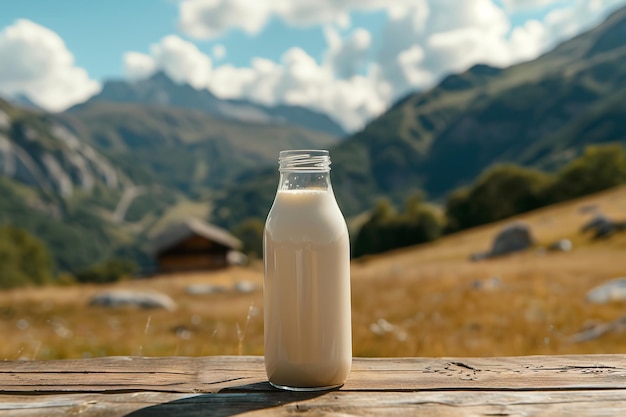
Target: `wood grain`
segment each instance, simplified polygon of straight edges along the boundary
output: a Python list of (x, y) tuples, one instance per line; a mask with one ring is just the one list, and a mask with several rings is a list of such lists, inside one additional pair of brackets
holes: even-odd
[(89, 417), (148, 417), (171, 416), (187, 417), (249, 415), (258, 416), (303, 416), (335, 415), (350, 416), (404, 416), (409, 415), (432, 416), (624, 416), (626, 400), (622, 390), (602, 390), (602, 391), (556, 392), (531, 391), (527, 392), (505, 392), (479, 391), (471, 393), (456, 391), (434, 391), (395, 393), (391, 392), (361, 393), (339, 391), (314, 395), (278, 392), (250, 394), (240, 393), (210, 394), (179, 394), (146, 392), (119, 394), (66, 394), (39, 396), (9, 396), (0, 403), (0, 416), (55, 416), (78, 415)]
[(573, 415), (611, 416), (626, 415), (626, 355), (574, 355), (494, 358), (415, 358), (355, 359), (349, 380), (340, 390), (320, 393), (293, 393), (274, 390), (266, 381), (262, 357), (143, 358), (137, 357), (112, 357), (80, 360), (0, 362), (0, 416), (44, 416), (79, 415), (88, 417), (109, 416), (160, 416), (303, 415), (344, 415), (385, 416), (406, 415), (461, 416), (552, 416)]
[[(551, 388), (568, 389), (600, 389), (623, 388), (626, 381), (626, 355), (574, 355), (570, 356), (544, 356), (493, 358), (419, 358), (355, 359), (350, 377), (342, 389), (354, 391), (448, 389), (500, 389), (531, 390)], [(266, 377), (262, 357), (221, 356), (196, 358), (180, 357), (152, 358), (134, 357), (112, 357), (92, 359), (53, 361), (32, 361), (0, 362), (0, 390), (7, 392), (118, 392), (143, 390), (186, 393), (217, 392), (225, 389), (264, 390)]]

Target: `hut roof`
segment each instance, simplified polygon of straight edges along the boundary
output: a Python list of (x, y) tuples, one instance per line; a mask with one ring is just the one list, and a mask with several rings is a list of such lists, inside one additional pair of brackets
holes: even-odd
[(195, 218), (191, 218), (183, 222), (174, 224), (167, 228), (154, 239), (151, 245), (151, 253), (157, 254), (169, 249), (190, 236), (195, 234), (220, 244), (228, 248), (239, 250), (243, 243), (226, 230), (204, 222)]

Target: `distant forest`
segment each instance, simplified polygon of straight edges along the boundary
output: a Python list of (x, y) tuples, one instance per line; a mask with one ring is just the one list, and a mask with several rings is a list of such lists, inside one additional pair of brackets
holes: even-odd
[(433, 241), (443, 235), (497, 221), (542, 207), (601, 191), (622, 184), (626, 184), (626, 150), (619, 144), (587, 147), (583, 155), (572, 161), (556, 173), (552, 174), (511, 164), (494, 165), (488, 169), (470, 186), (458, 189), (448, 195), (443, 210), (438, 211), (419, 194), (408, 199), (403, 211), (398, 211), (386, 200), (380, 201), (360, 229), (353, 244), (353, 257), (381, 252), (405, 246)]

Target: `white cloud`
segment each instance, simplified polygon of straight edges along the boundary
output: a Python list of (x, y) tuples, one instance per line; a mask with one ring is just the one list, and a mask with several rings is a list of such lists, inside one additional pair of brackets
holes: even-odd
[(272, 12), (272, 0), (185, 0), (180, 3), (180, 11), (179, 26), (185, 33), (197, 38), (212, 38), (225, 32), (234, 26), (252, 34), (258, 33), (263, 28)]
[(342, 27), (348, 27), (350, 22), (350, 12), (354, 10), (387, 10), (391, 13), (402, 13), (404, 9), (413, 4), (415, 0), (254, 0), (181, 0), (180, 7), (179, 26), (182, 31), (191, 36), (200, 39), (215, 38), (233, 28), (239, 29), (251, 34), (255, 34), (262, 30), (270, 19), (275, 16), (282, 19), (291, 25), (302, 26), (331, 23), (337, 24)]
[(132, 80), (145, 79), (152, 75), (156, 70), (156, 64), (153, 58), (148, 55), (136, 52), (126, 52), (123, 57), (125, 72), (128, 78)]
[(100, 89), (99, 83), (89, 78), (88, 73), (82, 68), (75, 66), (73, 56), (61, 38), (54, 32), (29, 20), (20, 19), (0, 32), (0, 93), (8, 95), (25, 94), (40, 106), (52, 111), (60, 111), (71, 105), (85, 100)]
[(219, 60), (223, 60), (227, 53), (226, 47), (222, 44), (217, 44), (213, 46), (212, 52), (214, 59)]
[(522, 26), (516, 27), (512, 32), (510, 38), (512, 49), (516, 51), (515, 61), (520, 60), (518, 61), (530, 60), (540, 55), (543, 51), (548, 43), (547, 32), (545, 26), (540, 22), (536, 20), (529, 20)]
[(550, 6), (557, 4), (561, 4), (567, 2), (567, 0), (504, 0), (503, 2), (507, 10), (514, 12), (527, 10), (538, 9), (543, 9)]
[[(197, 38), (214, 38), (235, 27), (252, 34), (262, 30), (270, 18), (277, 17), (292, 25), (323, 24), (327, 48), (320, 64), (301, 48), (291, 48), (276, 62), (258, 57), (251, 59), (251, 66), (237, 67), (229, 64), (213, 67), (211, 59), (191, 44), (173, 35), (152, 46), (149, 56), (156, 68), (163, 69), (176, 80), (188, 82), (197, 87), (208, 88), (220, 97), (248, 99), (270, 105), (285, 103), (305, 106), (323, 111), (339, 119), (347, 128), (354, 129), (386, 109), (394, 100), (410, 91), (428, 88), (448, 73), (462, 71), (477, 63), (505, 66), (524, 60), (533, 59), (560, 40), (596, 23), (612, 7), (626, 2), (621, 0), (505, 0), (504, 4), (493, 0), (306, 0), (181, 0), (180, 28), (186, 33)], [(374, 35), (362, 27), (349, 30), (350, 12), (355, 10), (387, 10), (387, 21), (380, 33)], [(542, 20), (528, 20), (522, 26), (512, 27), (510, 14), (520, 10), (561, 5)], [(145, 73), (151, 68), (150, 61), (138, 53), (126, 58), (128, 75)], [(217, 61), (223, 55), (217, 45), (211, 53)], [(334, 28), (343, 25), (343, 35)]]
[(349, 67), (334, 55), (337, 51), (349, 50), (359, 55), (370, 46), (369, 33), (363, 30), (356, 30), (345, 40), (336, 37), (325, 62), (319, 63), (301, 48), (294, 47), (286, 51), (278, 62), (260, 58), (254, 58), (250, 67), (236, 67), (229, 64), (213, 67), (211, 59), (191, 43), (173, 35), (168, 36), (152, 46), (148, 55), (136, 52), (129, 52), (124, 55), (126, 74), (133, 79), (150, 76), (154, 71), (161, 70), (178, 82), (188, 83), (197, 88), (207, 88), (221, 98), (241, 98), (268, 105), (284, 104), (299, 105), (326, 112), (350, 129), (357, 129), (368, 119), (384, 110), (390, 99), (389, 90), (379, 83), (374, 67), (365, 75), (356, 74), (356, 68), (350, 68), (353, 73), (347, 76), (346, 68), (341, 69), (346, 76), (338, 79), (333, 71), (338, 63)]
[[(207, 80), (207, 87), (217, 96), (223, 98), (238, 98), (251, 99), (256, 102), (264, 104), (273, 104), (273, 101), (269, 99), (267, 94), (260, 94), (252, 98), (249, 90), (249, 85), (259, 78), (259, 74), (263, 73), (256, 66), (262, 66), (259, 62), (265, 60), (258, 58), (255, 59), (251, 68), (245, 67), (238, 67), (228, 64), (215, 68), (209, 80)], [(275, 66), (273, 62), (267, 61), (268, 64)], [(266, 82), (265, 88), (270, 87)]]
[(510, 30), (510, 22), (503, 9), (494, 4), (491, 0), (468, 0), (461, 2), (454, 0), (421, 0), (415, 2), (413, 7), (405, 13), (389, 17), (382, 35), (382, 45), (378, 53), (377, 62), (381, 69), (382, 77), (392, 86), (395, 97), (405, 94), (408, 90), (427, 87), (446, 73), (460, 71), (478, 62), (500, 65), (505, 65), (515, 60), (515, 52), (506, 36)]
[(413, 46), (401, 52), (398, 56), (396, 63), (401, 73), (403, 78), (410, 85), (417, 86), (430, 85), (433, 81), (431, 73), (421, 68), (425, 55), (424, 50), (417, 45), (413, 45)]
[(150, 46), (150, 55), (137, 52), (126, 52), (123, 57), (125, 70), (128, 79), (141, 79), (149, 77), (157, 71), (164, 71), (173, 81), (189, 84), (196, 88), (206, 88), (209, 84), (213, 67), (211, 58), (200, 50), (193, 44), (182, 39), (175, 35), (168, 35), (159, 42)]
[(199, 50), (196, 46), (191, 43), (186, 41), (175, 35), (169, 35), (162, 39), (160, 43), (152, 45), (150, 49), (151, 54), (158, 68), (164, 70), (174, 81), (187, 83), (197, 88), (205, 87), (212, 70), (212, 62), (211, 58)]
[(372, 38), (370, 33), (365, 28), (358, 28), (354, 30), (349, 38), (342, 40), (338, 32), (331, 27), (327, 27), (324, 32), (328, 45), (328, 49), (326, 53), (326, 61), (333, 71), (339, 78), (346, 79), (356, 75), (363, 67), (367, 61), (370, 50)]
[(257, 57), (250, 68), (238, 68), (231, 66), (220, 66), (214, 70), (214, 75), (209, 86), (216, 95), (226, 98), (245, 98), (268, 105), (285, 104), (304, 106), (324, 112), (336, 118), (348, 129), (356, 129), (362, 126), (365, 121), (385, 110), (390, 98), (383, 89), (379, 91), (375, 74), (357, 75), (342, 79), (335, 77), (331, 68), (323, 64), (319, 64), (301, 48), (291, 48), (282, 55), (279, 63)]
[[(572, 0), (569, 5), (549, 12), (543, 21), (529, 20), (520, 26), (512, 28), (509, 17), (504, 9), (491, 0), (423, 0), (416, 2), (414, 8), (396, 16), (390, 16), (383, 33), (382, 46), (376, 58), (384, 78), (392, 87), (394, 98), (404, 94), (409, 90), (427, 87), (447, 73), (462, 71), (475, 64), (482, 63), (498, 66), (506, 66), (525, 60), (533, 59), (557, 43), (575, 35), (597, 23), (613, 8), (620, 4), (625, 4), (624, 0)], [(561, 4), (561, 0), (519, 0), (514, 2), (516, 7)]]
[(573, 36), (597, 24), (612, 10), (618, 6), (625, 4), (624, 0), (574, 0), (571, 5), (551, 11), (546, 17), (544, 21), (548, 35), (548, 44), (552, 46), (557, 43)]

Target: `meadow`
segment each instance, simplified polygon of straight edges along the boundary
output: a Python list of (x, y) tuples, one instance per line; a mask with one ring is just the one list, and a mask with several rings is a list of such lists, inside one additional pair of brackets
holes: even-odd
[[(352, 264), (353, 348), (354, 356), (492, 356), (583, 353), (626, 353), (626, 333), (617, 330), (583, 343), (575, 342), (571, 337), (586, 328), (626, 316), (626, 301), (599, 305), (587, 302), (585, 295), (590, 289), (611, 279), (626, 276), (626, 232), (597, 242), (580, 232), (580, 227), (591, 218), (592, 207), (615, 219), (626, 219), (626, 186), (581, 199), (545, 208), (508, 220), (444, 237), (436, 242), (354, 260)], [(13, 360), (78, 358), (112, 355), (139, 355), (146, 356), (259, 355), (263, 353), (262, 263), (257, 262), (248, 267), (239, 267), (217, 272), (161, 276), (106, 285), (83, 285), (19, 288), (0, 293), (0, 359)], [(89, 306), (89, 300), (95, 293), (115, 288), (156, 291), (169, 295), (179, 305), (175, 311)], [(493, 238), (502, 227), (513, 220), (522, 220), (530, 225), (537, 243), (532, 250), (496, 259), (476, 262), (469, 261), (470, 254), (488, 249)], [(563, 237), (574, 242), (571, 252), (547, 252), (540, 249)], [(188, 294), (187, 287), (196, 284), (210, 284), (224, 288), (221, 292), (198, 295)], [(254, 283), (258, 288), (251, 292), (238, 292), (233, 289), (238, 282)]]

